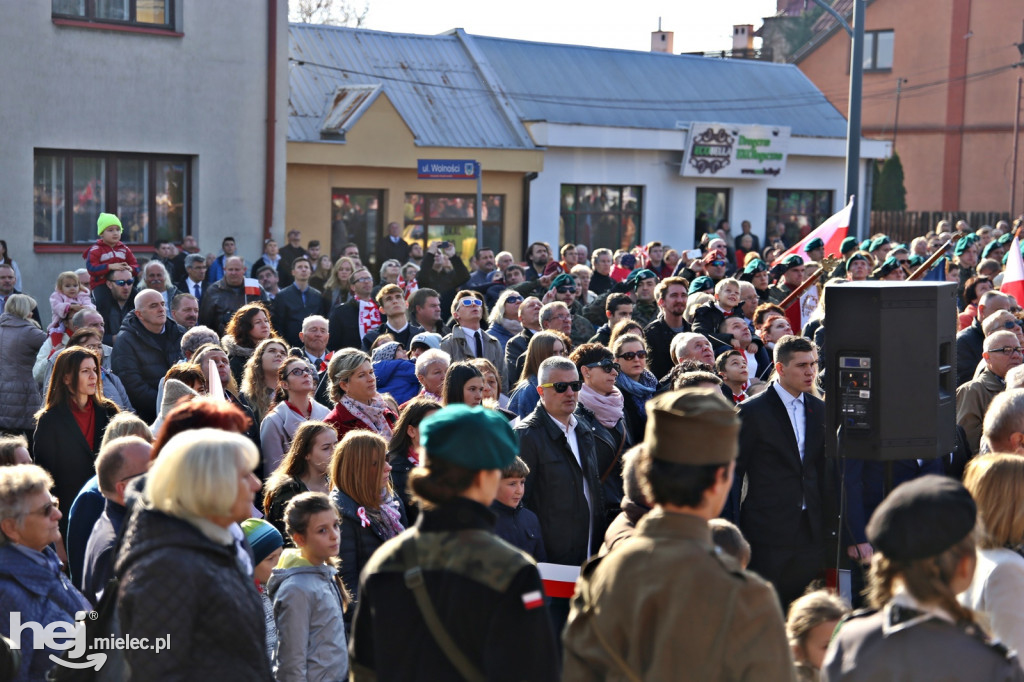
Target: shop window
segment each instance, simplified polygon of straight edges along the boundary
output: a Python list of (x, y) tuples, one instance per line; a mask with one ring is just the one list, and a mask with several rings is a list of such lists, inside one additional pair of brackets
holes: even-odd
[(149, 28), (173, 29), (173, 0), (52, 0), (52, 16), (61, 19), (70, 19), (117, 25), (136, 25)]
[(833, 191), (827, 190), (768, 190), (766, 224), (769, 235), (775, 226), (781, 224), (784, 230), (783, 237), (787, 245), (793, 245), (809, 232), (817, 227), (834, 213), (833, 202)]
[(628, 250), (641, 243), (642, 186), (593, 185), (561, 185), (560, 225), (560, 244), (584, 244), (592, 251), (597, 248), (603, 248)]
[[(426, 249), (432, 241), (447, 241), (453, 243), (460, 258), (468, 265), (477, 248), (476, 217), (476, 194), (461, 194), (455, 195), (410, 193), (405, 195), (403, 238), (410, 243), (419, 243)], [(483, 246), (492, 247), (496, 252), (502, 249), (505, 206), (505, 195), (485, 195), (482, 199)]]
[(34, 241), (37, 246), (92, 243), (96, 238), (96, 222), (100, 212), (113, 213), (119, 217), (123, 226), (122, 240), (129, 244), (149, 244), (160, 238), (180, 243), (183, 236), (190, 233), (191, 158), (137, 154), (47, 150), (36, 150), (34, 160), (33, 195)]
[(332, 261), (336, 261), (342, 254), (346, 244), (353, 243), (358, 246), (361, 259), (365, 265), (375, 261), (375, 253), (378, 240), (382, 234), (383, 224), (383, 215), (381, 208), (384, 202), (384, 191), (372, 189), (356, 189), (334, 188), (332, 192), (331, 233), (330, 252)]
[(726, 188), (697, 188), (696, 193), (694, 243), (695, 248), (699, 245), (704, 234), (715, 231), (722, 220), (728, 220), (730, 213), (730, 201), (731, 197), (730, 190)]

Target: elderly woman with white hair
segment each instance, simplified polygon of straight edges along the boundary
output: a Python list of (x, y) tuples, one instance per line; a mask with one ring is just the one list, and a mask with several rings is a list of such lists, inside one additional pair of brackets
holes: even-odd
[[(52, 545), (62, 541), (58, 523), (62, 516), (56, 500), (49, 492), (55, 482), (43, 468), (30, 464), (13, 465), (0, 468), (0, 634), (10, 637), (12, 616), (16, 613), (22, 624), (32, 623), (44, 627), (57, 623), (74, 624), (76, 612), (91, 610), (89, 602), (70, 582), (63, 572), (61, 563)], [(21, 665), (15, 680), (42, 681), (53, 664), (49, 659), (50, 654), (59, 656), (61, 652), (35, 640), (35, 629), (23, 626), (18, 637), (21, 653)]]
[(451, 363), (451, 356), (445, 351), (435, 348), (431, 348), (420, 354), (416, 359), (415, 373), (422, 387), (417, 397), (425, 398), (441, 403), (442, 399), (443, 386), (448, 367)]
[(205, 428), (182, 432), (167, 441), (149, 471), (142, 496), (125, 526), (123, 542), (115, 564), (115, 574), (119, 578), (118, 611), (123, 634), (135, 638), (148, 638), (150, 643), (167, 636), (171, 645), (165, 650), (131, 650), (124, 653), (134, 679), (272, 680), (271, 672), (265, 649), (265, 624), (262, 604), (252, 578), (240, 559), (240, 546), (231, 528), (249, 517), (254, 494), (261, 485), (253, 472), (260, 458), (256, 447), (244, 436), (217, 429)]

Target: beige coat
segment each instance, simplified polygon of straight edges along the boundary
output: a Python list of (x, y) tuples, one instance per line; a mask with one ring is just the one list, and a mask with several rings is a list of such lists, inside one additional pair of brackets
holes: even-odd
[(978, 453), (985, 414), (994, 397), (1005, 389), (1005, 381), (986, 368), (978, 377), (960, 386), (956, 392), (956, 418), (957, 424), (964, 428), (971, 452)]
[(770, 585), (753, 574), (740, 569), (731, 558), (722, 556), (714, 547), (706, 521), (696, 516), (666, 512), (657, 507), (639, 522), (636, 534), (604, 557), (587, 563), (580, 579), (564, 636), (564, 680), (570, 682), (589, 680), (665, 680), (703, 682), (742, 680), (769, 682), (796, 680), (778, 600)]

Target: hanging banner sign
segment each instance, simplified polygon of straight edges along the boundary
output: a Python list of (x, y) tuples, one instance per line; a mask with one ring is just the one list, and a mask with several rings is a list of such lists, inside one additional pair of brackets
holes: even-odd
[(761, 179), (781, 175), (785, 168), (791, 132), (790, 127), (693, 122), (691, 126), (680, 172), (685, 177)]

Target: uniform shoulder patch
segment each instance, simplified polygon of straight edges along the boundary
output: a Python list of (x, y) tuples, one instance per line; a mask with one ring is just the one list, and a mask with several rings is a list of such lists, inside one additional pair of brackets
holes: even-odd
[(521, 596), (524, 608), (527, 610), (532, 610), (543, 606), (544, 602), (543, 594), (538, 590), (535, 590), (525, 593)]

